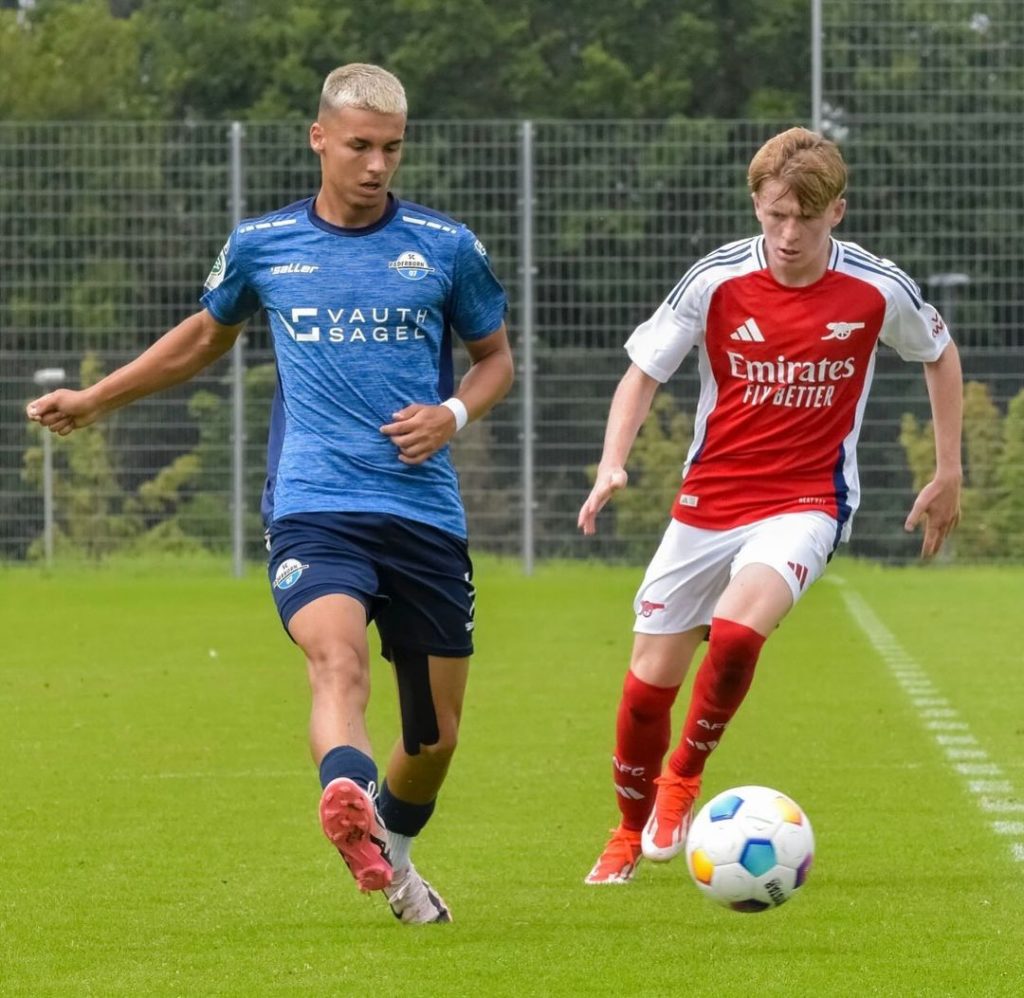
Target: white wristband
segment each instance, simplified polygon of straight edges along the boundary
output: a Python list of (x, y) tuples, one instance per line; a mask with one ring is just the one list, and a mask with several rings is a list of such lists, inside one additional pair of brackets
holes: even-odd
[(439, 404), (449, 409), (453, 414), (455, 418), (456, 428), (456, 432), (460, 431), (464, 428), (468, 421), (468, 412), (464, 403), (459, 398), (452, 396)]

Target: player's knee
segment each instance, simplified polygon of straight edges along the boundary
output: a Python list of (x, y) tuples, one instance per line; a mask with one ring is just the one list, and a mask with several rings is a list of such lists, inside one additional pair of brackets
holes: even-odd
[(343, 696), (368, 695), (369, 689), (369, 672), (354, 649), (340, 647), (320, 650), (307, 655), (307, 669), (310, 685), (314, 694), (334, 694)]
[(456, 732), (438, 731), (437, 740), (431, 743), (419, 742), (419, 751), (427, 758), (440, 762), (446, 762), (453, 756), (458, 744), (458, 737)]
[(426, 754), (440, 759), (453, 753), (457, 739), (458, 718), (454, 712), (443, 710), (439, 717), (430, 680), (429, 657), (425, 652), (394, 646), (389, 653), (394, 666), (398, 687), (404, 751), (410, 755)]
[(765, 637), (758, 632), (737, 622), (722, 618), (715, 618), (712, 623), (709, 639), (708, 656), (714, 664), (719, 683), (725, 686), (738, 685), (748, 680), (757, 663)]
[(625, 708), (637, 721), (646, 721), (659, 717), (672, 708), (679, 686), (663, 687), (653, 685), (642, 680), (631, 671), (627, 672), (624, 684), (622, 701)]

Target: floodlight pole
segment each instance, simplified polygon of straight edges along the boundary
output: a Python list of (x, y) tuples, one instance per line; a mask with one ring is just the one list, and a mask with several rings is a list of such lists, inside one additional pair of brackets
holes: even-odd
[[(52, 435), (49, 429), (42, 427), (43, 468), (44, 552), (45, 564), (49, 567), (53, 562), (54, 535), (53, 458)], [(60, 386), (65, 381), (65, 371), (61, 368), (43, 368), (34, 372), (33, 380), (36, 385), (48, 392)]]

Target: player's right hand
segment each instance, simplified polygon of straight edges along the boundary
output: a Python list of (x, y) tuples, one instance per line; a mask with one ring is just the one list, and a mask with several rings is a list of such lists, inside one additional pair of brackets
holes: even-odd
[(596, 518), (601, 509), (605, 506), (614, 493), (626, 487), (628, 480), (628, 475), (623, 467), (614, 467), (607, 469), (599, 468), (595, 483), (587, 499), (581, 508), (578, 518), (578, 526), (586, 536), (593, 535), (596, 531)]
[(90, 425), (97, 419), (100, 413), (90, 402), (86, 391), (78, 391), (67, 389), (59, 389), (40, 397), (29, 403), (26, 408), (26, 415), (32, 421), (61, 436), (66, 436), (74, 430)]

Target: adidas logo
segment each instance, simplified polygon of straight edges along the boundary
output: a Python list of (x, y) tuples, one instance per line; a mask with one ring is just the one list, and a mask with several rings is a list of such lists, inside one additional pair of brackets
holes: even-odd
[(809, 571), (807, 567), (799, 563), (788, 561), (787, 565), (793, 572), (799, 583), (801, 591), (806, 584), (809, 575)]
[(765, 338), (753, 317), (747, 319), (744, 323), (731, 333), (730, 339), (743, 342), (764, 342)]

